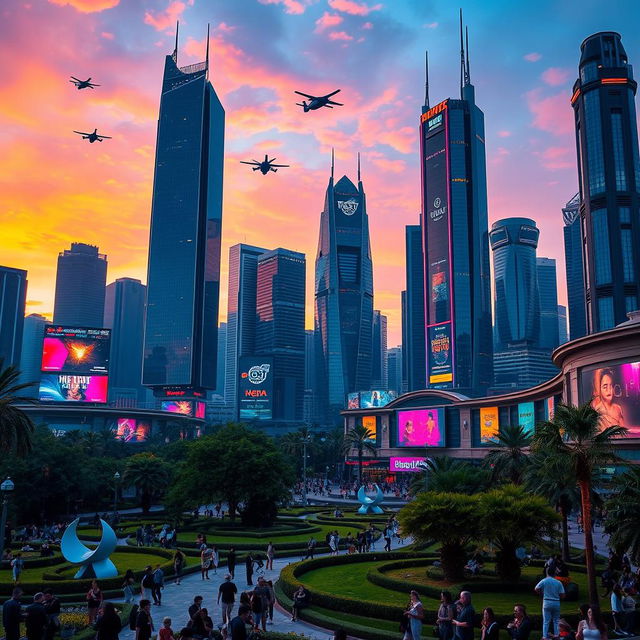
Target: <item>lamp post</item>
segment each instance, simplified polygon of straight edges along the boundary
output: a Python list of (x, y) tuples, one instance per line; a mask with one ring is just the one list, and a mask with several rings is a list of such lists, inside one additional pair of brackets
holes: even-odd
[(117, 516), (117, 508), (118, 488), (118, 484), (121, 478), (120, 474), (117, 470), (113, 475), (114, 483), (114, 516)]
[(312, 434), (308, 433), (304, 433), (301, 437), (301, 439), (303, 446), (303, 503), (305, 506), (308, 504), (307, 491), (307, 445), (311, 443), (312, 438)]
[(0, 519), (0, 558), (2, 558), (4, 551), (6, 529), (7, 511), (9, 493), (14, 490), (15, 486), (9, 476), (0, 485), (0, 490), (2, 493), (2, 509)]

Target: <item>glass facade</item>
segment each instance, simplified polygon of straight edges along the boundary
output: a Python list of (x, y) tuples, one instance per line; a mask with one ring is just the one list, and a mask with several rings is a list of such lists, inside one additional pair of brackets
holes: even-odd
[(573, 340), (586, 335), (586, 314), (581, 225), (579, 209), (580, 201), (580, 196), (578, 192), (566, 205), (562, 210), (564, 226), (563, 230), (564, 238), (565, 259), (569, 320), (569, 338)]
[(611, 282), (611, 267), (610, 244), (607, 219), (607, 209), (599, 209), (592, 211), (594, 248), (595, 269), (596, 281), (597, 285), (607, 284)]
[(605, 177), (602, 132), (600, 110), (600, 102), (598, 90), (592, 90), (586, 94), (584, 98), (586, 123), (585, 125), (588, 160), (588, 186), (590, 195), (592, 196), (605, 191)]
[(624, 278), (624, 282), (629, 283), (634, 283), (637, 279), (634, 264), (634, 256), (632, 240), (631, 229), (621, 229), (621, 251), (623, 271)]
[(600, 324), (600, 331), (604, 331), (612, 328), (615, 326), (614, 317), (613, 298), (609, 296), (605, 297), (600, 297), (598, 300), (598, 309)]
[(624, 156), (624, 144), (622, 128), (622, 114), (619, 112), (612, 112), (611, 117), (611, 125), (614, 165), (616, 189), (619, 191), (627, 191), (627, 185)]
[(158, 125), (148, 268), (148, 288), (143, 371), (143, 384), (153, 387), (165, 385), (191, 386), (214, 389), (216, 385), (217, 342), (224, 137), (224, 110), (208, 78), (208, 64), (204, 63), (178, 68), (175, 56), (166, 56)]
[(19, 368), (22, 346), (27, 286), (27, 271), (13, 268), (0, 266), (0, 357), (3, 361), (5, 367), (13, 365)]
[(537, 281), (539, 294), (540, 314), (540, 331), (537, 345), (542, 349), (554, 350), (559, 344), (559, 326), (557, 296), (557, 275), (555, 258), (537, 257), (536, 262)]

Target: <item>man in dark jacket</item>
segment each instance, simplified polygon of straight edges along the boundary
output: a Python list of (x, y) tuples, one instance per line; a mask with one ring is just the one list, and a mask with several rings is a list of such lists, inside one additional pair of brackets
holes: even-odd
[(3, 625), (5, 632), (6, 640), (19, 640), (20, 632), (20, 624), (22, 617), (20, 599), (22, 592), (21, 588), (17, 587), (13, 589), (12, 598), (6, 601), (3, 605)]
[(231, 640), (247, 640), (247, 632), (246, 625), (249, 624), (251, 613), (249, 605), (241, 605), (238, 610), (238, 615), (233, 619), (229, 625), (230, 636)]
[(54, 596), (52, 588), (46, 588), (44, 592), (43, 606), (47, 615), (47, 626), (45, 630), (45, 640), (52, 640), (60, 628), (59, 616), (61, 611), (60, 600)]
[(33, 599), (33, 603), (26, 608), (26, 615), (25, 619), (26, 633), (28, 640), (43, 640), (45, 631), (47, 624), (47, 616), (43, 602), (44, 594), (40, 592), (34, 595)]

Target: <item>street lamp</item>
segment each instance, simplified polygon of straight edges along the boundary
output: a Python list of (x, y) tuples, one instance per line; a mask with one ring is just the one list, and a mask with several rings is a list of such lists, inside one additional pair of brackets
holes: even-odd
[(311, 443), (312, 438), (312, 434), (306, 433), (301, 436), (301, 440), (303, 445), (303, 503), (305, 506), (308, 504), (307, 491), (307, 445)]
[(114, 516), (117, 516), (117, 508), (118, 488), (118, 484), (121, 478), (120, 474), (117, 470), (113, 475), (114, 483)]
[(0, 490), (3, 496), (2, 503), (2, 510), (0, 518), (0, 560), (5, 552), (4, 551), (6, 529), (7, 511), (9, 494), (14, 490), (15, 486), (9, 476), (0, 485)]

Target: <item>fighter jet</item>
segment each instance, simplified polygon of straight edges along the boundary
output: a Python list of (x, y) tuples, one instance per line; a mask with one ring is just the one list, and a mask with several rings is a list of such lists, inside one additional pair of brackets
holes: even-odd
[(70, 82), (74, 84), (78, 90), (89, 88), (93, 89), (95, 87), (102, 86), (98, 84), (91, 83), (91, 76), (86, 80), (81, 80), (73, 76), (71, 76)]
[(94, 129), (94, 132), (90, 133), (82, 132), (73, 130), (73, 132), (82, 136), (82, 139), (88, 139), (90, 143), (94, 143), (96, 141), (101, 142), (105, 139), (111, 139), (111, 137), (97, 134), (97, 129)]
[(271, 171), (273, 172), (277, 172), (277, 168), (289, 167), (289, 165), (285, 165), (273, 164), (276, 158), (269, 160), (266, 153), (265, 156), (264, 161), (260, 162), (255, 160), (250, 161), (240, 161), (241, 163), (250, 165), (254, 165), (252, 170), (255, 171), (260, 170), (263, 175), (265, 175)]
[(293, 92), (297, 94), (301, 95), (309, 99), (309, 102), (305, 101), (296, 104), (303, 107), (305, 113), (309, 111), (318, 109), (322, 107), (332, 108), (334, 107), (330, 105), (345, 106), (329, 99), (342, 90), (339, 89), (324, 96), (317, 97), (297, 91)]

